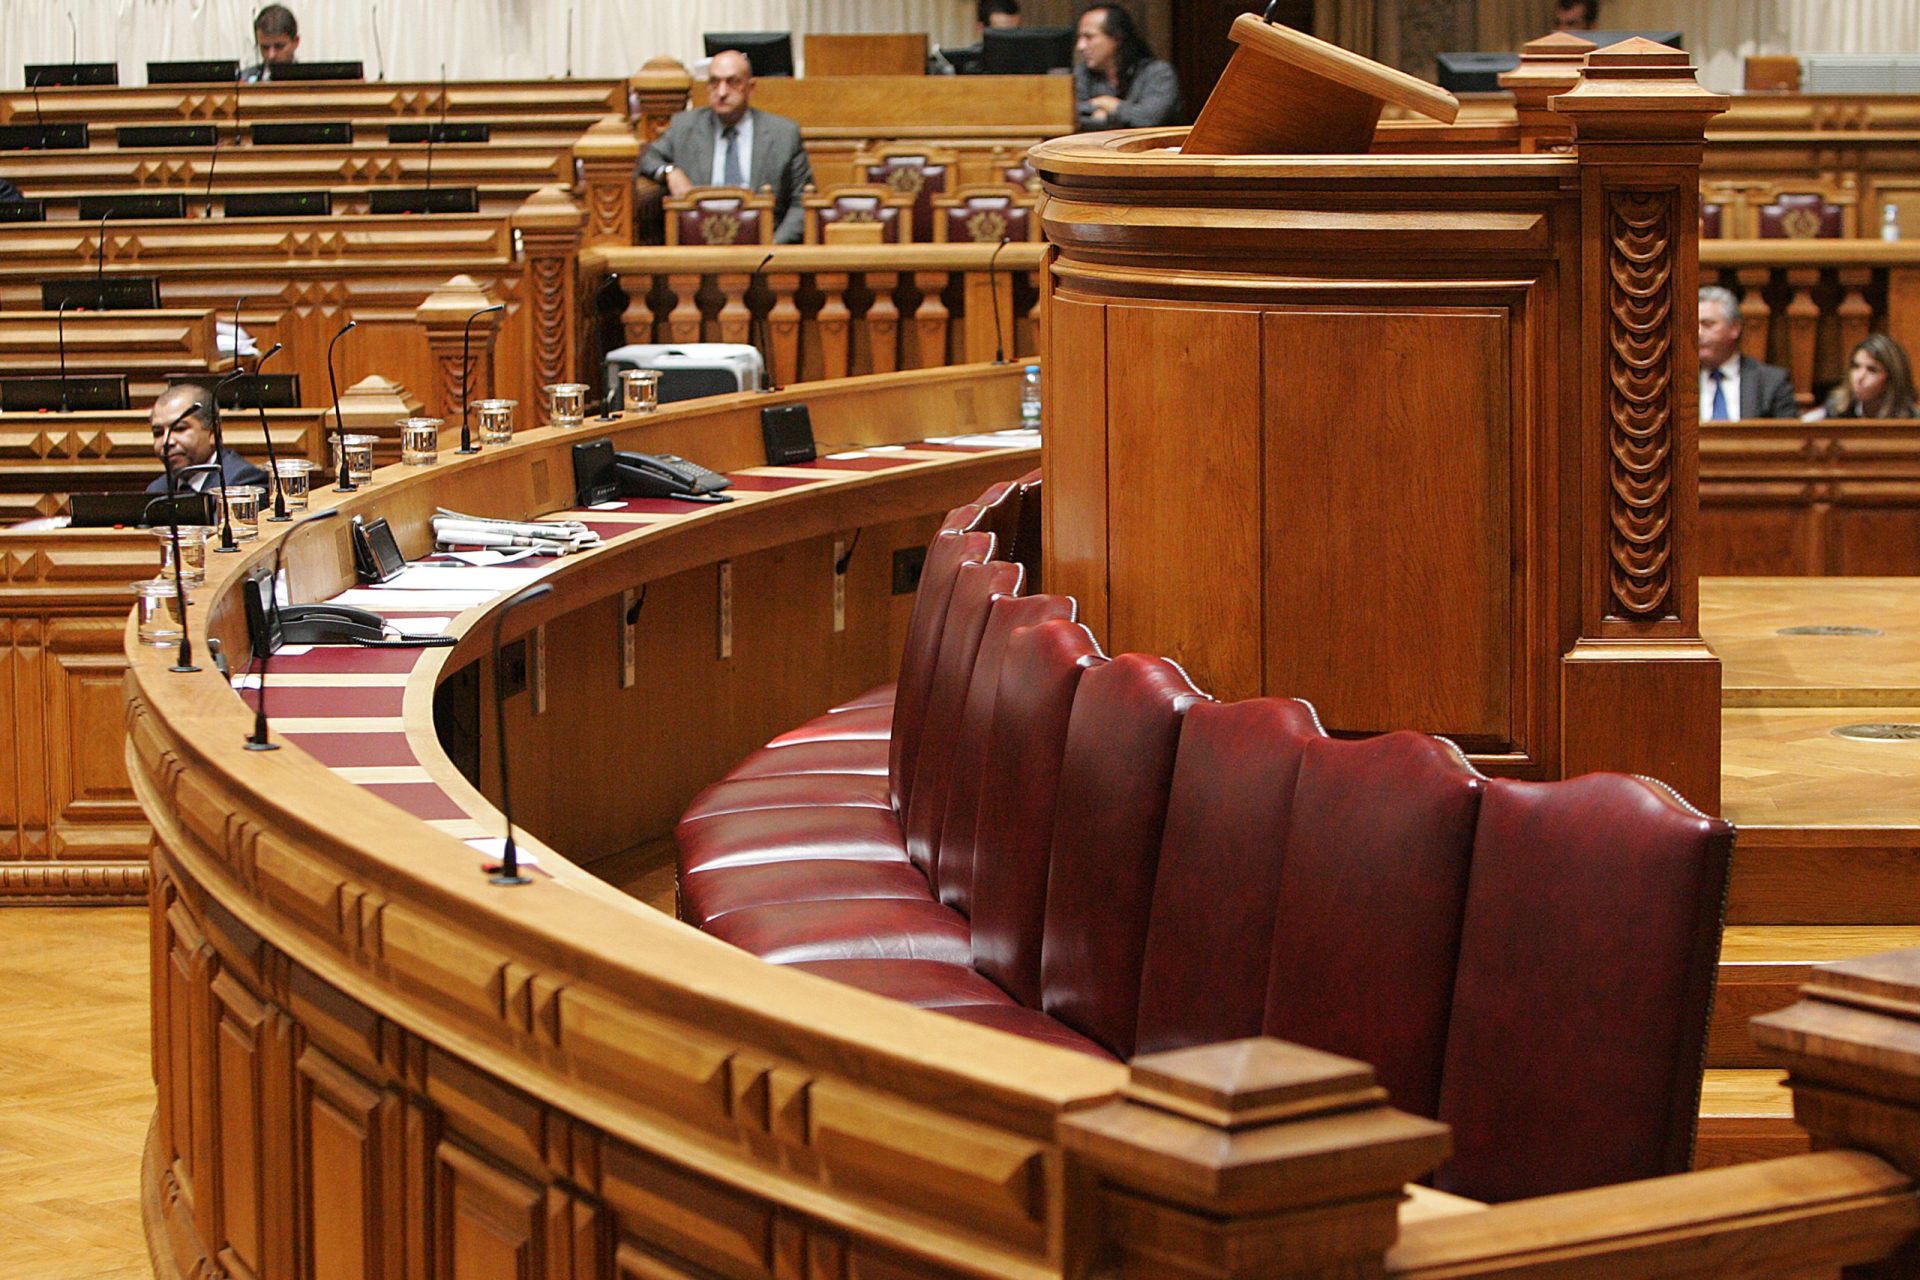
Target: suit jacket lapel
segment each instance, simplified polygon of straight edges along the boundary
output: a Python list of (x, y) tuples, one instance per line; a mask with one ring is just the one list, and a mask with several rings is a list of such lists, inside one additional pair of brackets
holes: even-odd
[(1761, 411), (1761, 396), (1759, 362), (1750, 357), (1742, 356), (1740, 363), (1740, 399), (1739, 412), (1741, 417), (1746, 419), (1759, 418)]
[(684, 149), (683, 168), (696, 187), (710, 185), (714, 152), (715, 116), (709, 107), (698, 111), (692, 119), (690, 133)]
[(753, 124), (753, 143), (748, 172), (750, 186), (755, 192), (766, 186), (779, 190), (779, 175), (771, 172), (771, 130), (766, 127), (765, 117), (755, 109), (748, 108)]

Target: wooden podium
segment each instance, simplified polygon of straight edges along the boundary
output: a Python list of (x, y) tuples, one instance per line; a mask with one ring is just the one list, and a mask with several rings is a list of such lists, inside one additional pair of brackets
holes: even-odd
[(1570, 150), (1541, 154), (1362, 155), (1381, 100), (1437, 104), (1382, 67), (1372, 97), (1350, 54), (1336, 60), (1298, 35), (1278, 40), (1236, 24), (1244, 75), (1224, 77), (1219, 93), (1256, 92), (1260, 100), (1205, 108), (1194, 131), (1222, 122), (1206, 152), (1268, 118), (1322, 103), (1326, 136), (1356, 147), (1348, 154), (1196, 154), (1186, 130), (1135, 130), (1048, 141), (1031, 152), (1046, 188), (1045, 234), (1056, 247), (1045, 305), (1047, 586), (1079, 596), (1090, 624), (1114, 649), (1173, 654), (1215, 696), (1290, 695), (1310, 699), (1335, 733), (1415, 728), (1453, 737), (1489, 772), (1548, 779), (1608, 767), (1658, 776), (1710, 811), (1718, 797), (1719, 667), (1697, 624), (1697, 358), (1687, 305), (1696, 291), (1697, 175), (1705, 124), (1727, 101), (1698, 87), (1684, 54), (1637, 40), (1591, 55), (1577, 86), (1551, 101), (1578, 129)]

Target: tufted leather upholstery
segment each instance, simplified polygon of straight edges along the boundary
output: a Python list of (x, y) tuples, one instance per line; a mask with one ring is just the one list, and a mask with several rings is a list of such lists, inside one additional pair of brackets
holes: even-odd
[(664, 204), (667, 219), (668, 245), (712, 246), (755, 244), (772, 244), (774, 235), (773, 200), (770, 193), (756, 194), (744, 188), (714, 186), (694, 188), (681, 197), (669, 197)]
[(950, 151), (920, 147), (882, 147), (872, 154), (855, 157), (855, 171), (862, 182), (881, 186), (912, 197), (912, 240), (923, 244), (932, 240), (932, 198), (947, 191), (956, 165), (956, 156)]
[(822, 806), (741, 812), (680, 824), (676, 829), (681, 882), (694, 875), (712, 869), (819, 858), (906, 863), (904, 840), (892, 810)]
[(1309, 742), (1324, 736), (1308, 703), (1265, 697), (1233, 704), (1202, 703), (1189, 709), (1182, 727), (1143, 962), (1136, 1052), (1144, 1053), (1260, 1034), (1269, 966), (1249, 958), (1268, 955), (1273, 936), (1282, 852), (1287, 840), (1301, 755)]
[(1454, 1128), (1454, 1156), (1436, 1178), (1442, 1188), (1479, 1199), (1504, 1200), (1685, 1171), (1690, 1165), (1705, 1035), (1718, 952), (1732, 836), (1729, 824), (1700, 815), (1659, 786), (1619, 774), (1595, 774), (1555, 784), (1489, 780), (1477, 825), (1438, 1117)]
[(805, 211), (805, 243), (814, 244), (826, 242), (826, 227), (842, 223), (870, 223), (879, 226), (880, 243), (898, 244), (912, 237), (912, 197), (877, 184), (841, 184), (802, 198)]
[(1042, 1008), (1123, 1058), (1133, 1054), (1142, 959), (1182, 714), (1203, 698), (1176, 664), (1163, 658), (1126, 653), (1087, 673), (1075, 694), (1054, 822), (1041, 964)]
[(967, 921), (942, 905), (925, 899), (860, 899), (808, 901), (747, 908), (718, 916), (708, 923), (705, 931), (775, 964), (811, 960), (902, 958), (936, 960), (964, 966), (971, 952)]
[(1846, 207), (1831, 202), (1818, 193), (1781, 193), (1770, 203), (1760, 206), (1756, 212), (1758, 234), (1760, 238), (1839, 238), (1845, 235)]
[(792, 967), (923, 1008), (943, 1009), (976, 1005), (1000, 1005), (1010, 1008), (1018, 1007), (1002, 990), (969, 966), (928, 960), (837, 959), (796, 962)]
[(933, 240), (945, 243), (996, 243), (1004, 239), (1019, 242), (1037, 239), (1039, 228), (1032, 196), (1000, 183), (968, 185), (948, 195), (934, 197), (932, 213)]

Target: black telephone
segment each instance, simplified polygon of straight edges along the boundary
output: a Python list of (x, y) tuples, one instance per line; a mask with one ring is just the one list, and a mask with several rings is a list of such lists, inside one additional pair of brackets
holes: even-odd
[(729, 502), (732, 498), (719, 492), (732, 486), (724, 476), (674, 455), (652, 455), (630, 452), (618, 452), (613, 458), (621, 494), (633, 497), (662, 497), (701, 502)]
[(243, 599), (253, 654), (261, 659), (285, 645), (324, 645), (347, 644), (369, 647), (415, 648), (452, 646), (458, 638), (451, 636), (408, 636), (391, 629), (380, 615), (357, 607), (325, 603), (271, 607), (272, 574), (270, 569), (254, 575), (244, 584)]

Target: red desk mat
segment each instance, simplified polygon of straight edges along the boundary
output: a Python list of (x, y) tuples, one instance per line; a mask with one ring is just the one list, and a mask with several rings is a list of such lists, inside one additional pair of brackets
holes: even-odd
[(466, 812), (441, 790), (438, 785), (430, 782), (407, 783), (365, 783), (359, 784), (370, 793), (399, 807), (414, 816), (424, 820), (467, 818)]
[[(376, 767), (413, 767), (419, 764), (404, 733), (361, 733), (299, 733), (285, 735), (285, 740), (301, 749), (329, 768)], [(270, 709), (275, 705), (270, 697)]]
[(734, 489), (751, 492), (777, 491), (807, 485), (820, 483), (813, 479), (793, 477), (736, 474), (729, 474)]
[[(400, 687), (376, 687), (356, 686), (325, 688), (303, 687), (285, 688), (275, 687), (269, 677), (267, 708), (270, 719), (312, 717), (397, 717), (401, 715), (405, 689)], [(237, 690), (250, 708), (257, 705), (258, 690)]]
[(427, 650), (408, 649), (364, 648), (354, 646), (316, 646), (306, 654), (274, 655), (269, 668), (269, 685), (274, 674), (402, 674), (410, 672)]
[(820, 458), (810, 462), (791, 464), (797, 468), (834, 470), (839, 471), (878, 471), (912, 465), (924, 461), (920, 459), (881, 455), (839, 459)]

